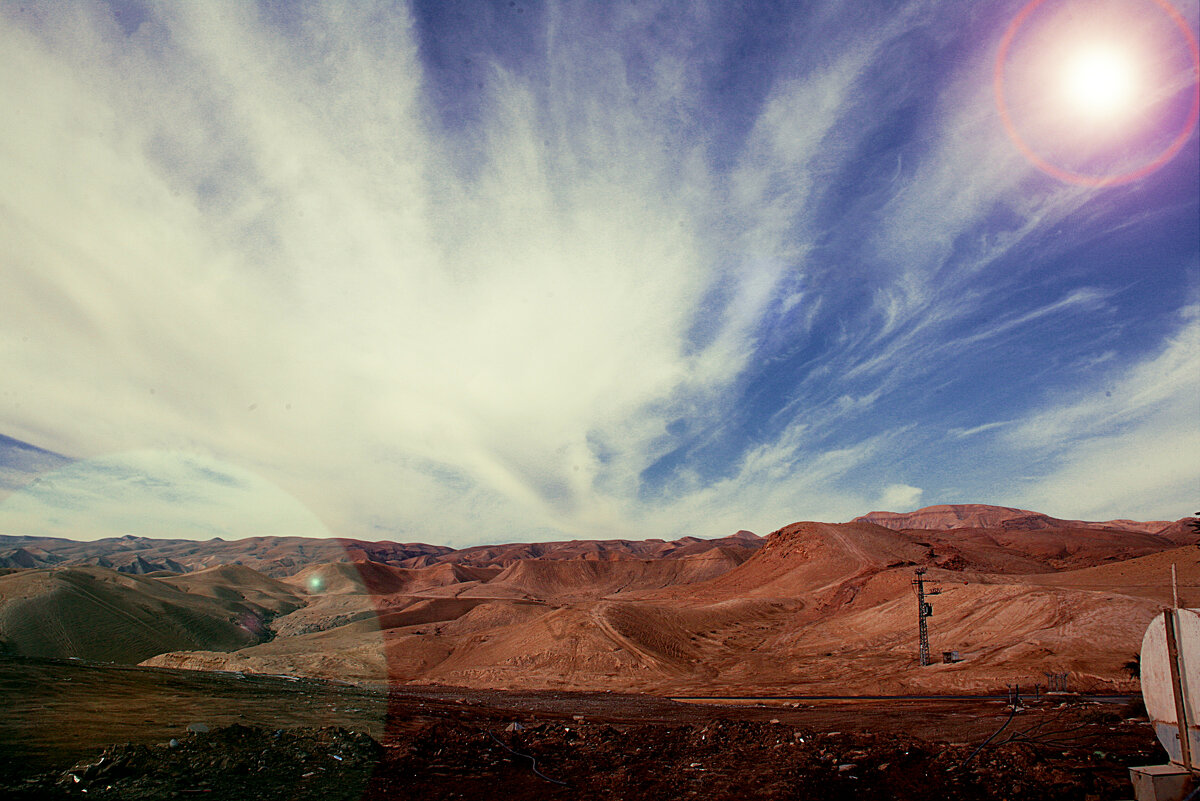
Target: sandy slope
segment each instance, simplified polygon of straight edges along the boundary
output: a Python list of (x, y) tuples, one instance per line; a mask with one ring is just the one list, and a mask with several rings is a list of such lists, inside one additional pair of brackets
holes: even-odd
[(675, 559), (642, 560), (625, 558), (603, 560), (551, 560), (533, 559), (516, 562), (494, 578), (467, 591), (466, 595), (495, 597), (522, 597), (532, 599), (574, 599), (597, 598), (693, 584), (721, 575), (740, 564), (739, 558), (719, 547), (698, 554)]
[(282, 593), (272, 597), (252, 587), (244, 593), (219, 581), (204, 582), (207, 594), (191, 594), (158, 579), (118, 573), (102, 567), (78, 567), (19, 572), (0, 576), (0, 643), (7, 652), (30, 656), (78, 657), (91, 660), (135, 662), (160, 652), (188, 648), (208, 648), (232, 650), (255, 643), (268, 635), (267, 623), (274, 614), (290, 612), (300, 604), (298, 598)]
[[(99, 567), (20, 570), (0, 576), (0, 637), (14, 650), (126, 660), (145, 659), (155, 665), (481, 687), (622, 689), (662, 693), (870, 693), (987, 690), (1045, 681), (1045, 672), (1069, 672), (1075, 687), (1129, 688), (1122, 666), (1137, 652), (1145, 625), (1169, 596), (1170, 564), (1177, 565), (1182, 603), (1200, 604), (1200, 554), (1193, 531), (1181, 521), (1153, 534), (1136, 525), (1088, 524), (992, 507), (933, 507), (924, 519), (971, 524), (960, 528), (913, 527), (911, 515), (900, 529), (862, 519), (844, 524), (801, 522), (782, 528), (764, 541), (745, 532), (722, 540), (616, 541), (487, 546), (450, 561), (448, 553), (426, 553), (420, 566), (338, 558), (304, 566), (281, 580), (236, 564), (184, 574), (124, 575)], [(956, 649), (963, 662), (917, 666), (916, 602), (911, 581), (918, 566), (940, 587), (929, 624), (933, 655)]]
[(169, 574), (156, 576), (161, 583), (189, 594), (234, 603), (246, 604), (277, 615), (291, 612), (303, 605), (304, 601), (295, 588), (243, 565), (223, 565), (180, 575)]
[(897, 530), (911, 529), (944, 530), (966, 528), (980, 528), (1014, 530), (1034, 530), (1046, 528), (1106, 528), (1119, 531), (1133, 531), (1145, 533), (1155, 533), (1166, 527), (1171, 521), (1147, 521), (1117, 520), (1098, 522), (1063, 520), (1030, 510), (977, 504), (946, 504), (930, 506), (908, 513), (877, 511), (855, 518), (855, 522), (870, 522)]
[[(445, 571), (445, 564), (414, 571), (363, 565), (366, 581), (349, 565), (332, 566), (342, 578), (309, 595), (310, 605), (275, 622), (286, 633), (290, 618), (321, 615), (334, 598), (359, 597), (359, 617), (315, 635), (288, 636), (229, 655), (170, 654), (151, 661), (161, 665), (225, 667), (285, 673), (328, 669), (330, 651), (355, 655), (337, 663), (340, 675), (370, 677), (384, 669), (391, 682), (518, 688), (611, 688), (663, 693), (762, 692), (866, 693), (995, 690), (1009, 683), (1044, 683), (1044, 672), (1069, 672), (1075, 685), (1098, 689), (1128, 688), (1123, 666), (1137, 651), (1145, 626), (1163, 600), (1164, 572), (1177, 563), (1187, 603), (1200, 580), (1195, 548), (1161, 550), (1173, 544), (1141, 532), (1091, 528), (899, 530), (860, 521), (848, 524), (798, 523), (778, 531), (748, 560), (712, 548), (701, 556), (673, 559), (588, 558), (520, 560), (494, 575)], [(945, 592), (935, 597), (930, 627), (933, 652), (958, 650), (964, 662), (916, 666), (915, 599), (911, 583), (915, 566), (926, 566)], [(1162, 551), (1126, 560), (1152, 546)], [(363, 646), (378, 631), (376, 651)], [(326, 567), (293, 579), (298, 585)], [(1077, 563), (1089, 566), (1074, 571), (1059, 568)]]
[(1113, 592), (1128, 596), (1145, 598), (1159, 605), (1168, 605), (1172, 603), (1171, 567), (1175, 567), (1180, 606), (1200, 607), (1200, 549), (1193, 545), (1160, 552), (1137, 558), (1112, 562), (1075, 571), (1023, 577), (1022, 583), (1104, 592)]

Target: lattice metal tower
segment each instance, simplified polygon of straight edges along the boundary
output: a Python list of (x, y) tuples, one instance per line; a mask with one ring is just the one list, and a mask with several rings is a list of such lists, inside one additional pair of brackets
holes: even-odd
[(927, 587), (925, 578), (926, 568), (922, 567), (915, 570), (916, 577), (911, 581), (917, 593), (918, 607), (919, 647), (919, 659), (921, 667), (931, 665), (928, 631), (926, 620), (932, 613), (932, 605), (925, 600), (926, 596), (940, 594), (941, 589), (935, 585)]

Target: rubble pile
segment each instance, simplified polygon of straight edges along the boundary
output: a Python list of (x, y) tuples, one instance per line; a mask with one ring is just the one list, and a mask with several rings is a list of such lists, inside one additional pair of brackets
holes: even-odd
[(290, 801), (301, 798), (360, 799), (382, 752), (381, 746), (368, 735), (339, 728), (269, 729), (237, 725), (211, 730), (201, 724), (192, 724), (178, 737), (158, 745), (114, 745), (63, 772), (30, 779), (12, 789), (16, 798), (51, 798), (60, 797), (134, 800), (203, 797), (218, 799), (256, 799), (260, 801)]
[(1110, 755), (1083, 748), (1049, 748), (1036, 743), (1008, 743), (973, 754), (975, 746), (933, 743), (885, 734), (821, 732), (762, 722), (720, 720), (701, 725), (646, 724), (627, 726), (574, 721), (487, 728), (448, 722), (429, 723), (406, 743), (390, 748), (372, 789), (371, 798), (640, 799), (775, 799), (833, 801), (869, 798), (963, 800), (1094, 801), (1121, 797), (1129, 792), (1126, 766)]
[(597, 799), (629, 801), (672, 799), (787, 799), (791, 801), (847, 801), (866, 798), (953, 801), (1101, 801), (1129, 795), (1127, 766), (1156, 760), (1143, 728), (1125, 723), (1067, 719), (1054, 725), (1016, 723), (992, 744), (929, 742), (894, 732), (836, 731), (766, 721), (715, 719), (691, 723), (597, 721), (578, 713), (552, 719), (487, 717), (417, 721), (393, 727), (385, 746), (364, 734), (333, 727), (275, 730), (237, 725), (213, 729), (198, 723), (180, 729), (178, 737), (160, 745), (115, 745), (67, 770), (9, 782), (3, 794), (12, 799), (81, 798), (148, 800), (202, 797), (233, 801), (435, 799)]

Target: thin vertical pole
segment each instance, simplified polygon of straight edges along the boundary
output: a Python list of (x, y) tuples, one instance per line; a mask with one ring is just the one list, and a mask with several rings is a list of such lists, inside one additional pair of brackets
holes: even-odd
[(1176, 567), (1175, 563), (1172, 563), (1171, 568), (1172, 589), (1173, 603), (1173, 609), (1178, 609), (1179, 607), (1178, 591), (1177, 580)]
[(1174, 698), (1183, 766), (1189, 770), (1193, 770), (1190, 751), (1189, 732), (1186, 707), (1181, 677), (1176, 622), (1177, 611), (1173, 610), (1166, 610), (1164, 616), (1167, 650)]

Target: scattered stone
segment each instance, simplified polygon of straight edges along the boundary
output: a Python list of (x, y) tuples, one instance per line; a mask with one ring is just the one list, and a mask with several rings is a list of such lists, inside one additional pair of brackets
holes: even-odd
[[(19, 798), (59, 797), (65, 792), (147, 801), (201, 793), (228, 801), (261, 801), (288, 798), (321, 798), (330, 801), (358, 801), (384, 749), (368, 735), (334, 727), (286, 730), (278, 732), (235, 724), (205, 732), (194, 731), (195, 736), (154, 746), (125, 744), (110, 746), (98, 756), (78, 763), (65, 772), (49, 774), (35, 782), (40, 786)], [(293, 792), (299, 782), (304, 781), (305, 793)], [(259, 792), (270, 788), (274, 795)]]
[(207, 733), (211, 730), (206, 724), (199, 722), (188, 723), (187, 728), (188, 732), (199, 733)]
[[(491, 711), (483, 718), (422, 720), (393, 733), (387, 752), (367, 736), (336, 729), (259, 729), (243, 726), (218, 727), (154, 746), (113, 746), (64, 771), (60, 768), (31, 782), (15, 772), (0, 782), (0, 798), (24, 801), (71, 797), (150, 801), (196, 797), (236, 801), (362, 801), (364, 797), (433, 799), (505, 797), (524, 799), (559, 797), (554, 781), (568, 784), (561, 797), (584, 797), (600, 801), (662, 801), (669, 798), (821, 799), (884, 798), (896, 800), (1019, 798), (1026, 801), (1121, 797), (1129, 782), (1122, 763), (1153, 744), (1152, 733), (1127, 734), (1127, 741), (1098, 738), (1104, 726), (1092, 726), (1097, 737), (1082, 747), (1067, 747), (1069, 760), (1035, 752), (1020, 744), (992, 744), (974, 757), (970, 770), (954, 770), (978, 746), (978, 740), (958, 745), (918, 741), (898, 732), (868, 733), (849, 731), (833, 738), (812, 729), (787, 731), (764, 720), (705, 720), (702, 724), (602, 722), (564, 726), (565, 709), (555, 721), (503, 724)], [(758, 785), (747, 793), (747, 776), (753, 775)]]

